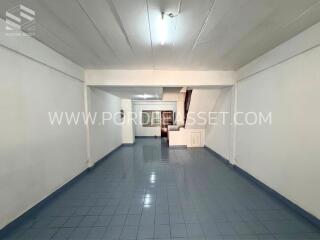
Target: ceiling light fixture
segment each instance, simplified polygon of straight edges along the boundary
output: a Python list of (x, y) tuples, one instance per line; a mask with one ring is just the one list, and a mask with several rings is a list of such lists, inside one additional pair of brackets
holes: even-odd
[(156, 98), (156, 96), (151, 94), (147, 94), (143, 93), (145, 94), (141, 94), (135, 95), (134, 94), (133, 99), (140, 100), (147, 100)]
[(161, 12), (161, 17), (159, 25), (160, 42), (161, 46), (163, 46), (165, 42), (167, 33), (166, 25), (165, 21), (165, 17), (164, 12)]
[(177, 15), (172, 14), (174, 13), (165, 14), (165, 12), (161, 12), (161, 14), (159, 24), (159, 33), (160, 43), (162, 47), (168, 40), (168, 36), (169, 26), (170, 20), (168, 19), (176, 17)]

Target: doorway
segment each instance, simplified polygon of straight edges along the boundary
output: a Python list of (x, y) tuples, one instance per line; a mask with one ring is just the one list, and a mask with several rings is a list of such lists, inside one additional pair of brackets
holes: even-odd
[(168, 137), (168, 127), (169, 125), (173, 125), (173, 111), (161, 111), (161, 137), (166, 138)]

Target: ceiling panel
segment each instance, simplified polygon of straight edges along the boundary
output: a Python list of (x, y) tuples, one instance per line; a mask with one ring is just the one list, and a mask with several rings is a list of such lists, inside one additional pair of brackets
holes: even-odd
[[(254, 29), (271, 13), (274, 6), (270, 3), (274, 0), (259, 1), (253, 0), (240, 0), (234, 5), (234, 1), (229, 0), (225, 1), (217, 1), (215, 4), (213, 13), (210, 17), (208, 25), (204, 31), (193, 53), (192, 65), (197, 66), (202, 66), (205, 62), (209, 62), (215, 65), (220, 63), (219, 68), (226, 69), (233, 68), (233, 66), (224, 66), (220, 59), (249, 33)], [(214, 13), (220, 13), (220, 15)]]
[(0, 0), (0, 9), (2, 10), (0, 13), (1, 18), (5, 19), (5, 11), (15, 6), (20, 3), (25, 5), (32, 9), (36, 12), (36, 33), (34, 37), (59, 53), (65, 56), (76, 63), (82, 66), (87, 65), (95, 66), (99, 65), (99, 62), (89, 49), (88, 49), (78, 41), (74, 34), (69, 31), (67, 27), (64, 27), (64, 23), (54, 16), (49, 8), (45, 8), (36, 0), (24, 0), (22, 1), (18, 0), (14, 1), (10, 0)]
[[(232, 5), (233, 0), (228, 0), (219, 5), (217, 1), (215, 12), (220, 12), (219, 16), (213, 15), (210, 19), (208, 26), (194, 52), (193, 67), (209, 65), (209, 69), (237, 69), (246, 64), (254, 59), (304, 30), (306, 26), (310, 26), (320, 21), (320, 15), (315, 15), (320, 13), (319, 9), (319, 0), (296, 1), (288, 0), (262, 0), (258, 1), (254, 0), (240, 0), (236, 6)], [(303, 20), (303, 24), (296, 24)]]
[(35, 10), (36, 14), (36, 33), (35, 38), (47, 45), (61, 54), (72, 60), (78, 64), (82, 66), (93, 66), (97, 65), (102, 66), (102, 63), (97, 57), (93, 51), (91, 51), (87, 44), (77, 37), (67, 25), (51, 11), (51, 9), (40, 3), (36, 0), (25, 0), (24, 3), (28, 6)]
[(136, 68), (153, 69), (152, 46), (150, 37), (147, 4), (146, 0), (134, 0), (136, 1), (128, 0), (115, 0), (113, 2), (116, 9), (121, 19), (122, 23), (132, 47), (133, 53), (134, 58), (131, 63), (126, 66), (128, 68)]
[(200, 0), (196, 1), (190, 0), (184, 0), (181, 4), (180, 14), (176, 19), (176, 29), (174, 33), (174, 38), (172, 50), (172, 55), (170, 61), (170, 65), (176, 66), (180, 68), (188, 68), (189, 63), (193, 53), (193, 49), (198, 43), (198, 41), (206, 25), (206, 21), (210, 15), (210, 11), (213, 6), (214, 1), (208, 0)]
[[(314, 24), (320, 21), (320, 0), (66, 0), (0, 0), (0, 17), (5, 18), (5, 11), (18, 4), (22, 3), (36, 11), (36, 33), (34, 37), (76, 63), (86, 68), (97, 69), (142, 69), (207, 70), (235, 70)], [(174, 18), (166, 17), (167, 25), (167, 40), (164, 46), (160, 46), (159, 33), (159, 23), (162, 11), (179, 15)]]
[[(298, 34), (306, 29), (306, 26), (311, 26), (320, 21), (320, 1), (316, 0), (293, 1), (291, 0), (281, 0), (282, 5), (277, 5), (271, 15), (262, 22), (254, 30), (250, 32), (243, 38), (236, 43), (230, 51), (226, 52), (221, 61), (230, 64), (235, 70), (248, 63), (270, 50)], [(286, 12), (291, 12), (287, 14)]]
[(116, 54), (113, 50), (99, 33), (95, 27), (93, 22), (88, 17), (83, 10), (77, 0), (54, 0), (56, 1), (48, 0), (38, 0), (39, 4), (43, 4), (45, 8), (49, 8), (53, 13), (56, 18), (60, 19), (61, 22), (63, 22), (65, 27), (76, 36), (77, 40), (81, 42), (87, 49), (95, 55), (97, 59), (103, 63), (111, 64), (112, 65), (116, 65), (120, 62)]
[(126, 41), (126, 32), (121, 30), (121, 22), (117, 21), (118, 14), (115, 8), (114, 10), (112, 1), (100, 0), (79, 0), (78, 2), (96, 29), (98, 35), (100, 35), (103, 40), (113, 51), (116, 56), (120, 61), (120, 65), (127, 65), (134, 60), (133, 57), (133, 52), (131, 48), (131, 43)]

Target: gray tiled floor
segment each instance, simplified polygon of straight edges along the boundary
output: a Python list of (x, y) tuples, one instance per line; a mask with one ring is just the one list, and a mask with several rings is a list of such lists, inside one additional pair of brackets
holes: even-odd
[(91, 171), (82, 177), (70, 187), (32, 217), (26, 220), (7, 237), (13, 239), (146, 239), (257, 239), (320, 239), (320, 234), (317, 229), (246, 179), (214, 157), (207, 149), (170, 149), (158, 139), (137, 139), (135, 145), (122, 147)]

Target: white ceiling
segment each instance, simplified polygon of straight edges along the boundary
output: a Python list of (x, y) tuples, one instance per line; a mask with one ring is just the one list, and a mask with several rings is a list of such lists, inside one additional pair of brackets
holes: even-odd
[(117, 96), (122, 99), (144, 100), (157, 100), (162, 99), (163, 89), (162, 87), (99, 87), (99, 89), (103, 90), (110, 93), (111, 94)]
[[(242, 66), (312, 25), (320, 21), (320, 0), (154, 0), (0, 0), (1, 17), (5, 18), (5, 10), (22, 3), (36, 11), (36, 38), (53, 49), (85, 68), (102, 69), (155, 69), (194, 70), (234, 70)], [(180, 14), (168, 23), (169, 34), (166, 46), (160, 46), (158, 31), (158, 23), (161, 12)]]

